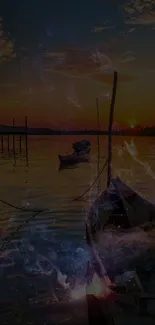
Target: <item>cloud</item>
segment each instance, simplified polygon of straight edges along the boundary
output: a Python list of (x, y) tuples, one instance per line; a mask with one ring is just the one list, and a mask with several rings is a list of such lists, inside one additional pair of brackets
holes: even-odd
[(47, 51), (44, 53), (44, 57), (47, 63), (49, 61), (51, 66), (56, 67), (56, 66), (58, 67), (62, 65), (63, 66), (65, 64), (66, 60), (66, 52), (62, 51), (63, 52), (51, 52)]
[(125, 20), (126, 24), (130, 24), (143, 25), (147, 25), (151, 24), (150, 25), (155, 23), (155, 12), (152, 12), (148, 14), (146, 13), (144, 13), (138, 17), (130, 17), (129, 19)]
[(60, 52), (62, 51), (58, 52), (59, 51), (53, 52), (45, 51), (44, 56), (48, 58), (65, 58), (66, 54), (66, 52)]
[(98, 64), (97, 70), (100, 71), (105, 71), (110, 70), (108, 71), (114, 70), (113, 64), (111, 59), (108, 56), (101, 52), (97, 50), (96, 51), (95, 53), (92, 53), (92, 60), (97, 64)]
[(135, 11), (135, 9), (131, 7), (125, 7), (125, 11), (129, 13), (130, 14), (134, 13)]
[(150, 25), (155, 23), (155, 0), (129, 0), (123, 7), (125, 22), (126, 24), (145, 25)]
[(118, 62), (122, 63), (126, 63), (133, 62), (136, 58), (135, 57), (130, 55), (131, 56), (128, 56), (124, 58), (123, 58)]
[(136, 30), (136, 28), (131, 28), (131, 30), (130, 28), (128, 32), (130, 33)]
[(81, 108), (81, 106), (75, 99), (71, 97), (67, 97), (67, 99), (68, 103), (78, 108)]
[(13, 48), (13, 44), (11, 40), (6, 38), (4, 34), (2, 20), (0, 17), (0, 63), (4, 61), (10, 60), (11, 59), (15, 57), (14, 49)]
[(115, 25), (111, 25), (113, 26), (109, 25), (110, 26), (106, 25), (95, 25), (91, 31), (92, 32), (96, 32), (94, 33), (99, 32), (106, 30), (113, 29), (117, 26)]
[[(46, 72), (53, 73), (53, 72), (75, 78), (88, 78), (91, 80), (95, 80), (101, 83), (111, 84), (113, 77), (113, 72), (116, 68), (118, 70), (117, 66), (117, 62), (115, 62), (107, 55), (103, 52), (96, 50), (96, 52), (92, 52), (87, 50), (75, 49), (69, 49), (65, 51), (65, 61), (57, 63), (59, 62), (54, 58), (62, 55), (58, 54), (58, 55), (52, 53), (48, 54), (48, 63), (47, 60), (47, 55), (44, 56), (45, 60), (45, 64), (44, 71)], [(130, 76), (121, 74), (120, 77), (120, 82), (127, 82), (131, 80)], [(133, 54), (129, 52), (126, 54), (126, 60), (130, 58), (130, 61)], [(122, 61), (125, 57), (121, 57)]]
[[(94, 73), (91, 77), (92, 79), (106, 84), (110, 84), (110, 86), (113, 82), (113, 73), (109, 73), (105, 74), (101, 73)], [(133, 77), (132, 76), (128, 74), (124, 74), (120, 73), (118, 78), (118, 82), (124, 83), (125, 82), (129, 82), (133, 80)]]
[(128, 63), (134, 61), (136, 58), (134, 54), (134, 52), (130, 51), (129, 51), (125, 53), (120, 56), (120, 57), (117, 61), (117, 62), (122, 63)]
[(60, 72), (64, 72), (70, 74), (78, 75), (87, 74), (93, 73), (100, 65), (99, 59), (96, 63), (93, 59), (91, 52), (78, 49), (69, 49), (65, 51), (65, 54), (57, 53), (49, 53), (45, 55), (44, 54), (46, 64), (45, 65), (46, 70), (52, 70)]

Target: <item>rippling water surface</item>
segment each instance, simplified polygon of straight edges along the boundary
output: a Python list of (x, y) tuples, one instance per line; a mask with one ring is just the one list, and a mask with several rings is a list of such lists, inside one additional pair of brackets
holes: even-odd
[[(84, 193), (94, 180), (98, 172), (98, 155), (97, 140), (95, 136), (41, 136), (34, 136), (28, 138), (28, 164), (25, 157), (24, 141), (21, 153), (19, 149), (19, 138), (16, 139), (16, 155), (7, 152), (7, 144), (4, 142), (4, 151), (0, 153), (0, 203), (0, 242), (1, 246), (0, 265), (0, 324), (57, 324), (62, 322), (62, 314), (65, 323), (74, 321), (75, 316), (78, 324), (83, 320), (87, 323), (87, 312), (85, 304), (72, 299), (70, 291), (84, 284), (87, 265), (89, 258), (89, 251), (85, 241), (85, 219), (90, 203), (96, 198), (99, 188), (106, 188), (106, 170), (102, 175), (100, 179), (86, 195), (80, 200), (72, 201), (77, 197)], [(154, 185), (155, 157), (155, 138), (133, 138), (113, 137), (113, 175), (118, 176), (130, 186), (152, 201), (155, 201)], [(69, 153), (72, 149), (72, 141), (87, 138), (91, 142), (92, 147), (90, 163), (84, 163), (72, 168), (59, 170), (58, 154)], [(104, 163), (107, 152), (107, 137), (100, 137), (100, 169)], [(30, 210), (45, 210), (37, 215), (27, 223), (23, 223), (35, 213)], [(23, 209), (19, 210), (6, 204), (7, 202)], [(125, 140), (130, 147), (130, 153), (124, 142)], [(18, 232), (14, 233), (21, 224), (23, 226)]]

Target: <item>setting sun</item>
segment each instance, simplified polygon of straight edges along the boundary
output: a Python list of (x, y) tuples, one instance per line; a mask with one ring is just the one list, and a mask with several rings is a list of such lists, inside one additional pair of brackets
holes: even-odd
[(134, 119), (128, 121), (129, 128), (134, 129), (136, 127), (136, 123)]

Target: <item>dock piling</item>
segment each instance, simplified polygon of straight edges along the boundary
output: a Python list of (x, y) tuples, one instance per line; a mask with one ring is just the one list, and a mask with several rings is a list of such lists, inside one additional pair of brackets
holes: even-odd
[(4, 141), (3, 136), (2, 134), (1, 137), (1, 149), (3, 153), (4, 148), (4, 144), (3, 139)]
[(15, 118), (13, 118), (13, 153), (15, 153)]
[(28, 134), (27, 129), (28, 129), (27, 124), (27, 116), (25, 116), (25, 142), (26, 156), (26, 164), (28, 167), (28, 135), (27, 132)]
[(19, 149), (21, 153), (22, 149), (22, 145), (21, 143), (22, 141), (22, 137), (20, 133), (19, 140)]
[(9, 133), (7, 138), (8, 150), (8, 154), (10, 150), (10, 140)]
[[(28, 167), (28, 131), (27, 116), (25, 116), (25, 124), (24, 126), (24, 122), (22, 126), (16, 126), (16, 122), (14, 117), (12, 120), (12, 127), (8, 127), (8, 132), (7, 130), (0, 134), (1, 152), (2, 154), (6, 149), (7, 154), (11, 160), (12, 157), (14, 160), (14, 166), (16, 166), (17, 157), (21, 157), (21, 154), (24, 155), (24, 159), (26, 156), (26, 164)], [(17, 146), (16, 144), (16, 140), (18, 140), (19, 138), (19, 142)], [(25, 150), (21, 150), (24, 149), (24, 145), (25, 146)]]

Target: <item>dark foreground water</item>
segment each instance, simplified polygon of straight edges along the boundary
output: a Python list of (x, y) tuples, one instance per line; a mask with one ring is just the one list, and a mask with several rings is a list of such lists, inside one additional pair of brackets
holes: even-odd
[[(86, 214), (91, 203), (97, 195), (98, 185), (104, 189), (106, 184), (106, 173), (104, 172), (100, 180), (100, 184), (96, 184), (91, 191), (84, 196), (83, 200), (77, 201), (72, 200), (84, 192), (94, 180), (97, 174), (97, 142), (96, 137), (73, 137), (69, 136), (49, 137), (29, 137), (28, 165), (25, 158), (24, 145), (20, 153), (18, 139), (16, 141), (16, 156), (7, 152), (7, 146), (1, 154), (0, 165), (0, 175), (1, 179), (0, 188), (0, 241), (1, 245), (5, 244), (0, 253), (0, 324), (50, 324), (87, 323), (87, 308), (83, 299), (85, 290), (87, 264), (90, 259), (89, 250), (85, 241), (85, 224)], [(134, 138), (134, 147), (132, 138), (114, 137), (113, 156), (113, 174), (120, 176), (122, 180), (148, 198), (153, 201), (155, 196), (154, 190), (155, 150), (155, 138)], [(57, 155), (70, 152), (73, 140), (85, 138), (92, 142), (91, 163), (80, 164), (78, 167), (59, 171), (59, 163)], [(100, 167), (102, 167), (107, 150), (107, 137), (101, 137), (101, 152)], [(38, 211), (46, 209), (27, 223), (23, 223), (34, 214), (33, 209)], [(130, 146), (130, 154), (123, 146), (125, 140)], [(22, 209), (18, 210), (6, 204), (7, 202)], [(111, 264), (107, 262), (105, 267), (109, 269)], [(17, 233), (16, 230), (21, 224), (23, 226)], [(105, 255), (108, 262), (108, 248)]]

